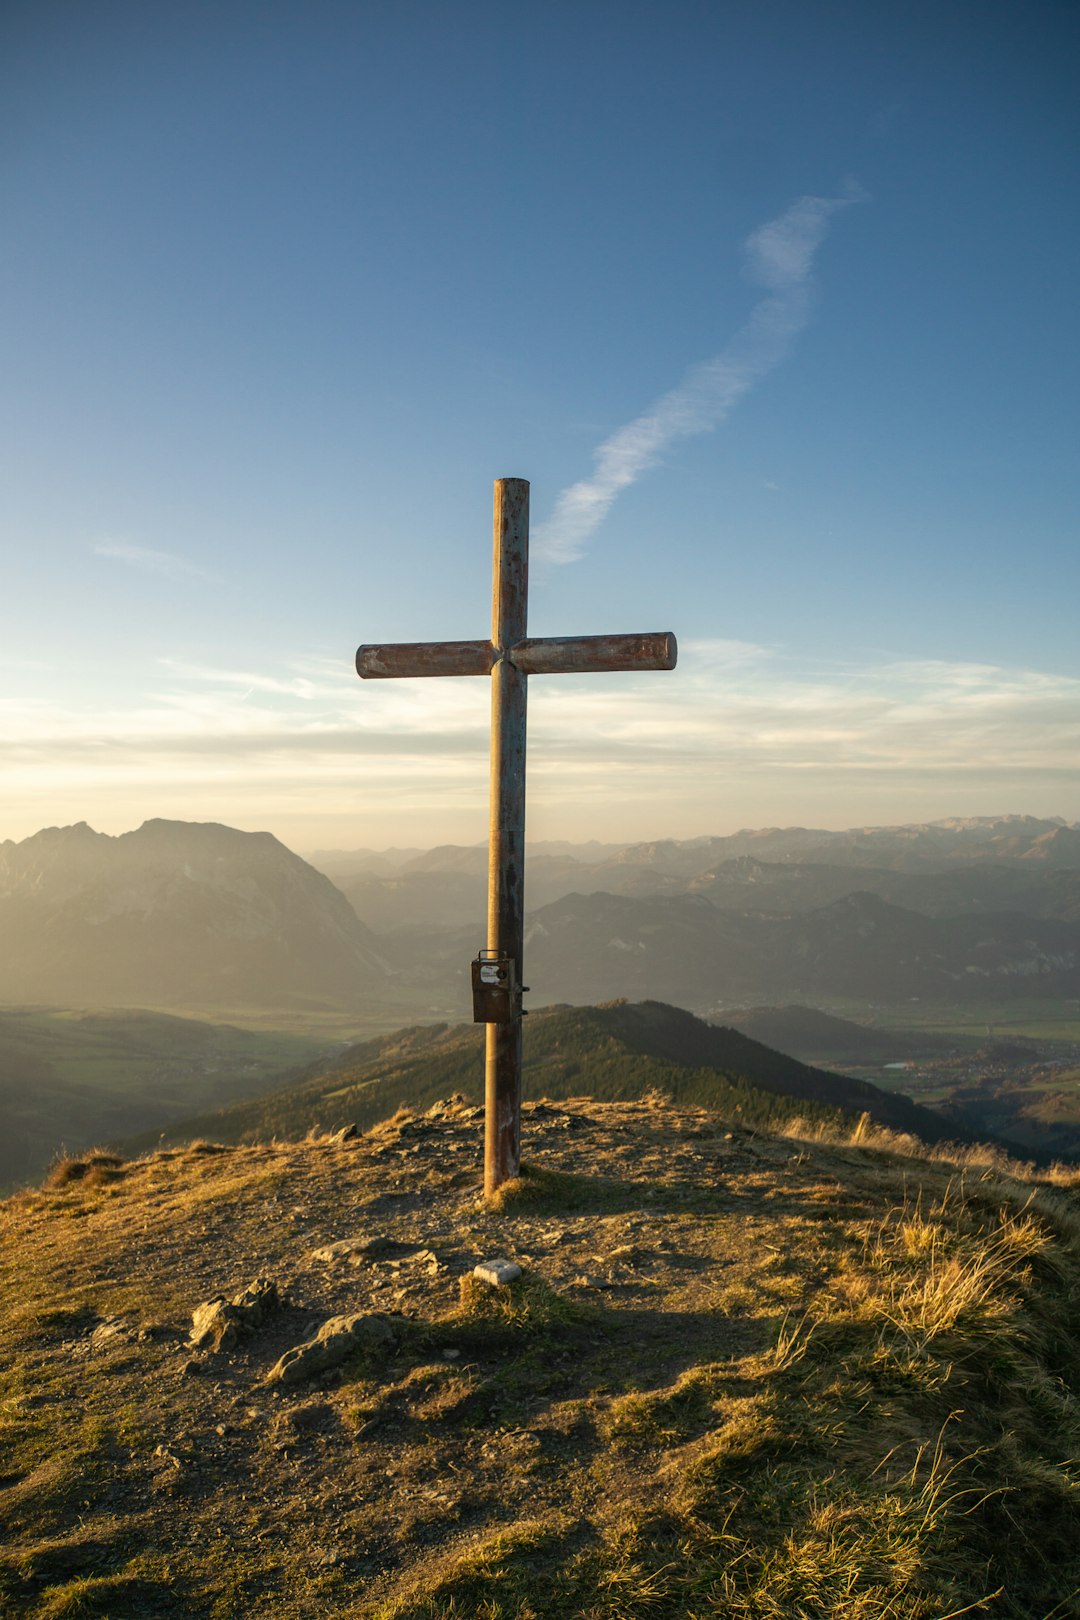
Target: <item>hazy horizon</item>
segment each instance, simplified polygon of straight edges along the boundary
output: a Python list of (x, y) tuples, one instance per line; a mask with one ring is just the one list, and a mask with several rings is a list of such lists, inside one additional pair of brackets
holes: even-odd
[[(570, 838), (527, 832), (527, 844), (562, 843), (583, 847), (592, 843), (600, 845), (632, 845), (666, 841), (689, 842), (696, 839), (732, 837), (741, 834), (802, 830), (828, 833), (851, 832), (885, 832), (907, 827), (949, 824), (974, 821), (1005, 822), (1012, 820), (1032, 820), (1053, 822), (1065, 827), (1080, 827), (1080, 822), (1055, 814), (1035, 815), (1032, 811), (1013, 810), (979, 815), (958, 815), (924, 818), (909, 822), (846, 822), (836, 825), (805, 821), (747, 824), (722, 829), (715, 827), (681, 836), (661, 829), (640, 837), (618, 838), (599, 832), (587, 838)], [(42, 831), (62, 830), (84, 824), (93, 832), (113, 838), (137, 831), (147, 821), (160, 820), (224, 826), (240, 832), (269, 832), (299, 857), (309, 861), (317, 854), (348, 854), (353, 852), (392, 853), (410, 849), (425, 852), (442, 846), (485, 849), (488, 837), (438, 838), (415, 842), (401, 839), (380, 844), (359, 843), (299, 845), (268, 826), (242, 826), (219, 817), (191, 818), (164, 816), (144, 817), (129, 825), (101, 826), (83, 816), (67, 823), (45, 822), (24, 834), (0, 839), (0, 846), (5, 842), (20, 843)]]

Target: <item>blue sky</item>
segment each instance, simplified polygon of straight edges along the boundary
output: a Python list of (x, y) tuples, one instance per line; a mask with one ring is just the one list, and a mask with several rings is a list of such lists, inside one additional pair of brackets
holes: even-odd
[(489, 629), (491, 480), (505, 474), (532, 480), (532, 634), (674, 629), (680, 667), (668, 675), (535, 678), (530, 689), (530, 835), (613, 839), (726, 832), (743, 825), (883, 823), (1015, 811), (1080, 818), (1077, 441), (1080, 127), (1075, 92), (1080, 10), (1071, 3), (721, 3), (229, 3), (7, 3), (0, 16), (0, 384), (6, 625), (0, 653), (1, 838), (79, 819), (116, 833), (158, 814), (272, 829), (298, 849), (481, 840), (485, 834), (487, 697), (483, 680), (364, 684), (351, 671), (358, 641), (482, 637)]

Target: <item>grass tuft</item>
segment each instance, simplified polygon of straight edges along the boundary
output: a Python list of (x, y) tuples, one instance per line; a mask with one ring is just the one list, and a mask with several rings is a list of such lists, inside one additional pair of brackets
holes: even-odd
[(118, 1620), (123, 1617), (160, 1612), (160, 1606), (167, 1595), (160, 1586), (141, 1577), (127, 1574), (78, 1577), (51, 1589), (41, 1604), (34, 1611), (39, 1620), (80, 1620), (84, 1617), (98, 1617), (102, 1620)]
[(594, 1320), (597, 1308), (564, 1297), (537, 1275), (526, 1274), (509, 1285), (494, 1287), (469, 1274), (459, 1280), (460, 1306), (458, 1311), (444, 1320), (440, 1330), (443, 1334), (456, 1328), (504, 1328), (516, 1333), (533, 1332), (545, 1333), (554, 1328)]
[[(563, 1214), (573, 1211), (592, 1211), (614, 1207), (626, 1202), (627, 1184), (607, 1177), (572, 1174), (523, 1164), (519, 1176), (503, 1183), (486, 1201), (486, 1208), (505, 1214), (528, 1214), (548, 1212)], [(635, 1200), (642, 1195), (637, 1190)]]
[(79, 1182), (90, 1189), (119, 1179), (126, 1173), (127, 1165), (124, 1159), (116, 1155), (102, 1151), (95, 1150), (80, 1156), (64, 1156), (51, 1167), (43, 1183), (45, 1190), (57, 1190)]

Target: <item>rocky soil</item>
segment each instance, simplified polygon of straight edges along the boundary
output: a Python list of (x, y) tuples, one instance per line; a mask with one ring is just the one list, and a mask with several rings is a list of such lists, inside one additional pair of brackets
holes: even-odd
[[(949, 1209), (949, 1189), (971, 1176), (984, 1192), (951, 1194), (975, 1231), (1010, 1219), (1034, 1192), (995, 1169), (932, 1164), (906, 1150), (754, 1135), (705, 1112), (656, 1101), (527, 1105), (524, 1144), (531, 1171), (493, 1206), (480, 1198), (481, 1111), (453, 1098), (418, 1116), (405, 1111), (366, 1134), (225, 1149), (204, 1143), (126, 1163), (101, 1154), (60, 1165), (45, 1188), (4, 1202), (0, 1610), (13, 1615), (430, 1616), (805, 1614), (932, 1616), (983, 1582), (996, 1521), (949, 1525), (912, 1510), (924, 1542), (915, 1565), (875, 1547), (854, 1561), (861, 1609), (830, 1598), (801, 1610), (763, 1607), (776, 1547), (821, 1536), (820, 1480), (852, 1476), (832, 1493), (872, 1517), (931, 1488), (937, 1468), (966, 1469), (989, 1431), (947, 1345), (912, 1355), (878, 1323), (841, 1389), (842, 1334), (822, 1358), (810, 1353), (812, 1319), (856, 1322), (869, 1245), (919, 1199)], [(474, 1268), (496, 1258), (516, 1262), (522, 1276), (502, 1286), (479, 1281)], [(1046, 1244), (1067, 1242), (1052, 1213), (1069, 1193), (1043, 1190)], [(948, 1535), (974, 1537), (983, 1575), (969, 1577)], [(1002, 1271), (1002, 1301), (1033, 1284), (1028, 1272)], [(1058, 1569), (1040, 1578), (1052, 1596), (1066, 1577)], [(716, 1551), (739, 1526), (741, 1552)]]

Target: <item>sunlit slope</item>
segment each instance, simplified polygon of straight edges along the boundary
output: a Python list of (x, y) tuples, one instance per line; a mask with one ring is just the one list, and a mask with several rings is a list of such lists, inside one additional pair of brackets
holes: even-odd
[[(682, 1103), (727, 1109), (748, 1124), (767, 1126), (801, 1115), (837, 1124), (842, 1113), (868, 1113), (880, 1123), (936, 1141), (951, 1133), (937, 1115), (864, 1082), (812, 1069), (732, 1030), (717, 1029), (677, 1008), (653, 1002), (595, 1007), (554, 1007), (530, 1015), (525, 1022), (523, 1084), (525, 1096), (559, 1098), (585, 1095), (604, 1100), (636, 1098), (656, 1090)], [(351, 1048), (330, 1063), (297, 1076), (296, 1083), (261, 1098), (189, 1120), (167, 1131), (162, 1141), (182, 1141), (206, 1134), (225, 1142), (301, 1136), (314, 1127), (334, 1127), (351, 1122), (363, 1128), (401, 1106), (421, 1108), (454, 1091), (479, 1102), (483, 1093), (483, 1029), (475, 1025), (413, 1027)]]
[[(597, 1620), (930, 1620), (975, 1613), (987, 1620), (1065, 1620), (1080, 1585), (1080, 1315), (1080, 1216), (1073, 1177), (1034, 1177), (985, 1153), (939, 1158), (861, 1125), (857, 1138), (747, 1130), (738, 1115), (649, 1102), (527, 1104), (523, 1130), (530, 1173), (486, 1207), (478, 1197), (480, 1131), (472, 1107), (448, 1101), (426, 1115), (405, 1111), (356, 1139), (177, 1149), (131, 1163), (85, 1158), (58, 1168), (47, 1188), (0, 1204), (0, 1612), (17, 1620), (88, 1616), (150, 1620), (291, 1620), (328, 1613), (345, 1620), (521, 1620), (551, 1616)], [(213, 1295), (237, 1296), (257, 1280), (267, 1307), (228, 1343), (191, 1346), (192, 1312)], [(284, 1383), (279, 1370), (341, 1333), (340, 1320), (359, 1324), (339, 1360)], [(474, 1265), (497, 1254), (517, 1261), (522, 1277), (497, 1292), (473, 1280)]]

